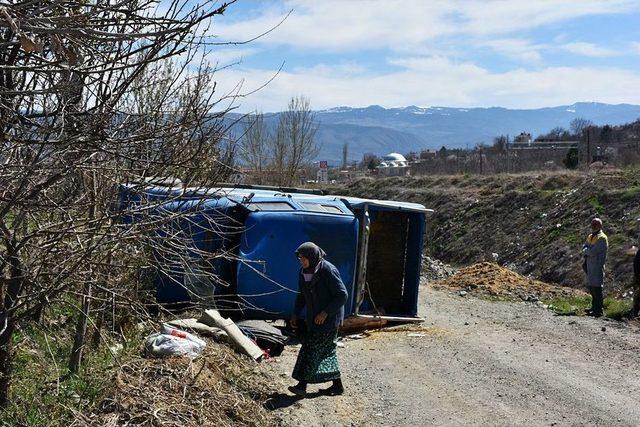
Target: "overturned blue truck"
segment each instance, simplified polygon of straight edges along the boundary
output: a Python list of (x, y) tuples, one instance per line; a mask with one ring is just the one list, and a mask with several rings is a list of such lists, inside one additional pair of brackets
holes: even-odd
[[(295, 249), (304, 241), (313, 241), (326, 251), (328, 260), (337, 266), (349, 294), (344, 316), (368, 317), (372, 316), (390, 320), (409, 321), (419, 320), (417, 310), (422, 253), (428, 209), (419, 204), (328, 195), (313, 190), (243, 186), (197, 189), (174, 186), (129, 184), (121, 186), (121, 207), (126, 214), (124, 220), (132, 222), (153, 203), (153, 211), (167, 214), (180, 213), (176, 226), (190, 241), (189, 262), (158, 269), (154, 277), (157, 301), (162, 304), (182, 303), (204, 296), (218, 302), (218, 306), (226, 307), (235, 306), (241, 313), (241, 317), (259, 319), (288, 319), (291, 315), (298, 284), (299, 264), (294, 254)], [(194, 273), (188, 264), (198, 265), (212, 274), (206, 280)], [(171, 260), (156, 255), (156, 263), (172, 264)], [(208, 260), (206, 254), (225, 254)]]

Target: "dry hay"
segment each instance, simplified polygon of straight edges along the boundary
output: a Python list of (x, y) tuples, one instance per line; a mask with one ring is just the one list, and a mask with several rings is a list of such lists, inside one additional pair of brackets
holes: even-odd
[(221, 426), (254, 425), (267, 426), (276, 425), (276, 418), (263, 406), (270, 392), (269, 378), (252, 360), (238, 355), (224, 345), (208, 342), (207, 347), (201, 356), (194, 360), (183, 357), (156, 359), (137, 358), (122, 366), (114, 377), (114, 394), (104, 401), (94, 413), (80, 417), (74, 424), (80, 426), (119, 426), (128, 425), (193, 427), (198, 426)]
[(433, 288), (463, 290), (475, 295), (499, 297), (504, 298), (519, 298), (524, 300), (539, 299), (551, 299), (586, 295), (583, 291), (575, 289), (546, 283), (528, 278), (496, 264), (487, 262), (482, 262), (462, 269), (447, 279), (433, 283)]

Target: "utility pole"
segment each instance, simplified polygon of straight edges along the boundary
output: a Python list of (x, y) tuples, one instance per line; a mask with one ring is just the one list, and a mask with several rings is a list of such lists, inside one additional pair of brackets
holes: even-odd
[(586, 132), (587, 146), (586, 161), (587, 167), (590, 163), (591, 155), (591, 146), (590, 141), (591, 127), (588, 127)]
[(505, 151), (506, 149), (506, 173), (508, 174), (510, 169), (509, 166), (509, 135), (507, 135), (506, 140)]

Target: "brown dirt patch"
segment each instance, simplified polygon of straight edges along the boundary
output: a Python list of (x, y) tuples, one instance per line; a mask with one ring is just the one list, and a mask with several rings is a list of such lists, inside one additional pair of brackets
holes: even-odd
[(447, 279), (435, 282), (431, 285), (437, 289), (445, 289), (465, 291), (475, 296), (488, 296), (502, 298), (510, 298), (526, 300), (541, 300), (585, 295), (585, 291), (550, 284), (536, 280), (530, 279), (494, 263), (482, 262), (462, 269)]

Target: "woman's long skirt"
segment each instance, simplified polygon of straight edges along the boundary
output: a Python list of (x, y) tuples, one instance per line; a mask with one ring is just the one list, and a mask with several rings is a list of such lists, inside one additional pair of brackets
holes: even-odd
[(331, 381), (340, 378), (340, 374), (336, 352), (337, 344), (337, 330), (329, 331), (308, 331), (302, 341), (302, 346), (299, 352), (292, 376), (296, 380), (311, 383), (319, 383)]

